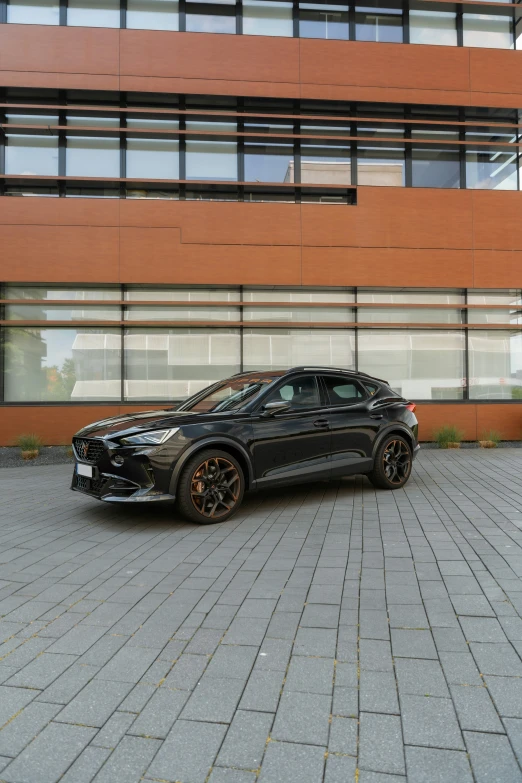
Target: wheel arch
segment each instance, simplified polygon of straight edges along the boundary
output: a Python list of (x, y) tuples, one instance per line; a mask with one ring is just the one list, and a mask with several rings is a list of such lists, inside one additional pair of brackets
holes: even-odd
[(199, 452), (212, 447), (228, 453), (236, 459), (240, 465), (242, 469), (245, 481), (245, 489), (253, 488), (255, 485), (252, 461), (246, 449), (232, 439), (220, 437), (212, 437), (203, 439), (193, 444), (182, 454), (180, 459), (176, 463), (173, 470), (170, 482), (170, 493), (175, 496), (179, 479), (183, 469), (189, 459), (190, 459)]
[(391, 423), (384, 431), (379, 434), (374, 443), (372, 456), (375, 458), (375, 454), (382, 443), (387, 437), (394, 435), (400, 435), (406, 439), (412, 451), (414, 450), (414, 438), (413, 434), (406, 425), (402, 425), (398, 423)]

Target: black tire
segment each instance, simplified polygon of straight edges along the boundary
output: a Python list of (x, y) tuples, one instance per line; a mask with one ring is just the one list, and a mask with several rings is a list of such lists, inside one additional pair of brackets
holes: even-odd
[(177, 488), (177, 510), (187, 520), (201, 524), (216, 524), (229, 519), (239, 508), (243, 499), (245, 484), (243, 472), (237, 460), (227, 452), (216, 449), (205, 449), (190, 458), (182, 471)]
[(375, 456), (373, 469), (368, 475), (369, 480), (376, 488), (394, 490), (403, 487), (407, 482), (411, 474), (413, 458), (411, 446), (405, 438), (396, 434), (386, 437), (378, 447)]

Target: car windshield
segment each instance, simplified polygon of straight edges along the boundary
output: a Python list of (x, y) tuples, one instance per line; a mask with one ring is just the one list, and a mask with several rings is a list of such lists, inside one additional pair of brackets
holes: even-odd
[(185, 401), (177, 410), (196, 412), (214, 413), (235, 410), (239, 410), (254, 399), (259, 393), (263, 389), (279, 377), (278, 375), (262, 375), (228, 379), (218, 386), (211, 389), (201, 397), (201, 393)]

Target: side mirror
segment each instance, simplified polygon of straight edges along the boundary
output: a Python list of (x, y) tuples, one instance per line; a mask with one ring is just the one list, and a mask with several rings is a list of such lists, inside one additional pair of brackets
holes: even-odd
[(262, 411), (261, 416), (265, 418), (271, 417), (276, 415), (277, 413), (285, 411), (290, 408), (290, 403), (286, 401), (273, 401), (275, 402), (270, 402), (264, 405)]

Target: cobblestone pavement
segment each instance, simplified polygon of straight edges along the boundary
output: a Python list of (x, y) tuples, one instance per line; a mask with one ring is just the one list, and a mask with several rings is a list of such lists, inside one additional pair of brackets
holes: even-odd
[(419, 783), (516, 783), (522, 779), (522, 451), (423, 452), (406, 490), (378, 493), (361, 477), (249, 496), (242, 513), (229, 523), (203, 527), (178, 522), (170, 507), (112, 507), (68, 491), (69, 466), (0, 471), (0, 780), (12, 783), (136, 783), (141, 780), (189, 783)]

